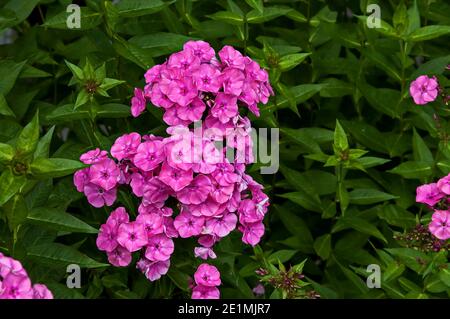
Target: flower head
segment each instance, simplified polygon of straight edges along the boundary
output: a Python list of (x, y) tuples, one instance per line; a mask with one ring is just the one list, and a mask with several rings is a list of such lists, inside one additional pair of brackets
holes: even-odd
[(413, 98), (414, 102), (419, 105), (423, 105), (435, 100), (438, 94), (439, 90), (439, 84), (436, 77), (429, 77), (425, 75), (422, 75), (412, 82), (410, 86), (410, 93)]

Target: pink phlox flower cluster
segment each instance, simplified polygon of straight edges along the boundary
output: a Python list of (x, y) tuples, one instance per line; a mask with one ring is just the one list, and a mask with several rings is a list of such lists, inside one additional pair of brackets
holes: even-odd
[[(133, 195), (140, 199), (137, 218), (132, 222), (124, 208), (117, 208), (100, 228), (97, 243), (99, 249), (106, 252), (110, 263), (119, 267), (129, 266), (133, 253), (141, 251), (141, 258), (137, 263), (137, 268), (142, 271), (149, 280), (157, 280), (169, 270), (171, 256), (175, 249), (174, 238), (196, 238), (198, 243), (193, 255), (204, 260), (216, 258), (214, 245), (237, 228), (242, 234), (242, 242), (253, 246), (258, 244), (264, 233), (263, 219), (268, 210), (269, 198), (263, 191), (263, 187), (245, 172), (246, 165), (253, 162), (250, 119), (240, 116), (238, 106), (245, 106), (258, 116), (258, 102), (266, 103), (273, 92), (268, 81), (267, 71), (261, 69), (258, 64), (231, 47), (227, 46), (220, 51), (217, 58), (214, 51), (208, 43), (201, 41), (191, 41), (185, 44), (183, 51), (172, 54), (164, 64), (154, 66), (145, 73), (146, 86), (144, 90), (136, 89), (132, 102), (132, 113), (134, 117), (142, 113), (148, 100), (156, 106), (164, 109), (164, 121), (171, 126), (167, 128), (168, 137), (149, 135), (142, 136), (134, 132), (118, 137), (109, 152), (97, 149), (84, 153), (79, 160), (90, 166), (74, 173), (74, 184), (79, 192), (83, 192), (93, 207), (112, 206), (116, 199), (118, 188), (129, 185)], [(217, 288), (197, 283), (198, 296), (209, 295), (219, 296)], [(202, 126), (191, 128), (189, 124), (202, 119)], [(235, 150), (231, 162), (228, 152), (231, 148)], [(226, 142), (226, 147), (219, 146), (217, 142)]]
[(43, 284), (35, 284), (33, 285), (26, 271), (20, 262), (10, 257), (8, 257), (0, 253), (0, 299), (53, 299), (53, 296), (50, 290)]
[(431, 233), (440, 240), (446, 240), (450, 238), (450, 210), (448, 206), (449, 205), (450, 185), (450, 174), (440, 179), (437, 183), (424, 184), (418, 187), (416, 191), (416, 202), (425, 204), (434, 210), (431, 221), (428, 227)]

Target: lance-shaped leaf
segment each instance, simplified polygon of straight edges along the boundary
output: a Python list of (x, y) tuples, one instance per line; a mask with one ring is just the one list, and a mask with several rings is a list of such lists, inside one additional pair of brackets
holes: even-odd
[(81, 220), (75, 217), (70, 214), (55, 208), (42, 207), (38, 207), (30, 211), (27, 218), (28, 222), (46, 227), (52, 229), (60, 231), (64, 231), (84, 233), (97, 233), (97, 230)]
[(39, 179), (44, 178), (52, 178), (65, 176), (70, 174), (86, 166), (81, 162), (67, 159), (57, 158), (36, 158), (30, 166), (31, 173), (34, 177)]
[(18, 158), (24, 158), (33, 153), (37, 146), (39, 139), (39, 116), (38, 112), (37, 112), (31, 122), (24, 127), (18, 138), (16, 142), (16, 153)]

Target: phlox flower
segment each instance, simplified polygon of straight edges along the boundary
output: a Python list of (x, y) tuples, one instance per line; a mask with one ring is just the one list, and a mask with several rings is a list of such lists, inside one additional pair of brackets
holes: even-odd
[(410, 93), (414, 100), (415, 104), (422, 105), (426, 104), (435, 100), (439, 92), (439, 84), (436, 77), (429, 77), (425, 75), (422, 75), (412, 82), (410, 86)]
[(221, 285), (220, 273), (216, 267), (205, 263), (204, 263), (200, 265), (199, 266), (194, 274), (194, 279), (196, 284), (199, 285), (211, 287), (217, 286)]
[(151, 261), (147, 259), (144, 257), (138, 261), (136, 265), (139, 270), (145, 275), (148, 280), (153, 281), (160, 279), (162, 275), (164, 275), (168, 272), (170, 265), (170, 260), (160, 261)]
[(174, 250), (174, 243), (172, 239), (168, 237), (164, 234), (159, 234), (149, 238), (147, 247), (145, 253), (146, 258), (152, 261), (164, 261), (169, 259)]
[(430, 224), (429, 225), (429, 229), (431, 233), (439, 239), (444, 240), (446, 240), (450, 238), (450, 212), (446, 210), (435, 210), (434, 214), (432, 216), (432, 220)]
[(117, 185), (120, 174), (120, 171), (116, 164), (112, 159), (106, 159), (102, 161), (95, 164), (90, 167), (89, 174), (90, 182), (101, 187), (107, 191), (111, 190), (113, 188)]
[(131, 133), (129, 134), (125, 134), (117, 138), (115, 142), (111, 148), (111, 155), (115, 158), (120, 161), (124, 159), (132, 159), (141, 141), (141, 136), (137, 133)]
[(147, 244), (148, 238), (146, 230), (143, 224), (137, 221), (135, 222), (124, 223), (119, 226), (117, 236), (117, 242), (131, 253), (140, 249)]
[(194, 216), (188, 212), (184, 210), (179, 215), (175, 217), (174, 226), (177, 231), (182, 238), (186, 238), (198, 235), (201, 233), (205, 222), (205, 218), (201, 217)]

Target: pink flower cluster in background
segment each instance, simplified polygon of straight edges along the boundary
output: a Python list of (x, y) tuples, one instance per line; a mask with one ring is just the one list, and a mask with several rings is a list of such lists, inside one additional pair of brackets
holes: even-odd
[(440, 240), (446, 240), (450, 238), (450, 213), (449, 206), (450, 184), (450, 174), (440, 179), (437, 183), (424, 184), (418, 187), (416, 193), (416, 202), (426, 204), (434, 210), (431, 221), (428, 227), (431, 233)]
[(0, 252), (0, 299), (53, 299), (53, 296), (50, 290), (43, 284), (35, 284), (33, 285), (26, 271), (20, 262), (10, 257), (5, 256)]
[[(164, 64), (154, 66), (145, 73), (146, 85), (144, 90), (136, 89), (132, 102), (132, 116), (137, 116), (143, 112), (148, 101), (165, 110), (163, 121), (170, 125), (167, 129), (168, 137), (130, 133), (118, 137), (109, 152), (97, 148), (81, 155), (80, 160), (90, 166), (74, 173), (74, 183), (78, 191), (85, 194), (89, 203), (95, 207), (112, 206), (116, 200), (119, 187), (129, 185), (133, 194), (140, 199), (137, 218), (133, 221), (123, 207), (116, 208), (100, 229), (97, 241), (98, 248), (107, 253), (109, 262), (114, 266), (123, 267), (131, 263), (133, 253), (141, 250), (141, 257), (136, 266), (151, 281), (158, 279), (167, 272), (170, 266), (170, 258), (174, 250), (174, 238), (197, 238), (198, 245), (194, 250), (194, 256), (204, 260), (217, 258), (213, 248), (216, 243), (237, 228), (242, 234), (242, 241), (253, 246), (259, 242), (264, 233), (263, 219), (268, 209), (269, 200), (261, 185), (245, 172), (246, 165), (253, 162), (250, 119), (239, 114), (239, 106), (244, 106), (259, 116), (258, 102), (266, 103), (273, 92), (268, 81), (267, 71), (261, 69), (257, 63), (229, 46), (224, 47), (219, 53), (220, 61), (215, 57), (215, 53), (208, 43), (201, 41), (191, 41), (185, 44), (183, 51), (172, 54)], [(215, 267), (204, 264), (197, 269), (196, 285), (193, 291), (193, 298), (219, 298), (220, 274)], [(202, 119), (200, 133), (189, 125)], [(215, 285), (208, 284), (203, 278), (214, 278)], [(228, 152), (231, 148), (234, 152), (233, 160), (229, 160)], [(217, 142), (226, 142), (226, 147), (220, 147)], [(175, 199), (175, 204), (169, 204), (170, 198)]]

